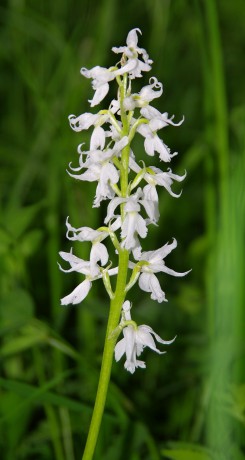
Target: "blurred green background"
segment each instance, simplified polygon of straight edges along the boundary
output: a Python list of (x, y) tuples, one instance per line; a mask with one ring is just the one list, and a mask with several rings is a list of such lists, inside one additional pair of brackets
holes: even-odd
[[(123, 45), (129, 30), (137, 26), (143, 31), (139, 46), (146, 48), (154, 62), (152, 72), (136, 82), (134, 92), (147, 83), (150, 76), (156, 76), (164, 85), (164, 95), (154, 106), (175, 115), (177, 121), (185, 114), (185, 122), (181, 127), (164, 129), (160, 135), (171, 149), (180, 152), (170, 163), (174, 173), (181, 174), (187, 169), (188, 175), (177, 191), (183, 186), (182, 197), (176, 200), (159, 189), (161, 218), (158, 227), (151, 228), (143, 249), (154, 249), (176, 237), (179, 246), (168, 258), (167, 265), (178, 271), (193, 270), (186, 278), (178, 279), (161, 275), (160, 280), (169, 302), (158, 304), (150, 300), (150, 296), (134, 287), (129, 296), (134, 303), (134, 319), (140, 324), (148, 324), (165, 339), (179, 336), (163, 357), (146, 350), (143, 355), (148, 368), (131, 375), (124, 370), (122, 361), (114, 364), (107, 404), (95, 459), (112, 460), (245, 460), (244, 267), (245, 194), (244, 189), (245, 155), (245, 87), (244, 83), (245, 59), (244, 0), (133, 0), (126, 2), (115, 0), (46, 1), (4, 0), (0, 6), (1, 106), (0, 184), (0, 335), (1, 339), (0, 414), (0, 459), (73, 460), (81, 458), (89, 425), (98, 378), (108, 310), (108, 299), (99, 280), (81, 306), (60, 307), (60, 299), (75, 287), (79, 279), (77, 275), (67, 275), (58, 271), (59, 250), (69, 251), (71, 244), (65, 238), (65, 219), (68, 214), (72, 225), (97, 227), (102, 224), (105, 208), (92, 209), (95, 184), (77, 182), (65, 173), (69, 161), (77, 162), (76, 145), (89, 140), (89, 132), (75, 133), (69, 127), (67, 116), (91, 110), (87, 101), (92, 95), (90, 82), (79, 75), (80, 67), (112, 66), (117, 60), (110, 47)], [(149, 165), (154, 163), (144, 154), (140, 138), (135, 144), (135, 154)], [(74, 252), (84, 258), (88, 256), (89, 246), (73, 245)], [(99, 108), (107, 108), (108, 97)]]

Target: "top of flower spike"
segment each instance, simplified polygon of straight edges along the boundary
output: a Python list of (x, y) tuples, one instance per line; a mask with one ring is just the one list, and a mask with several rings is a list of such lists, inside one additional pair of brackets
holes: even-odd
[[(127, 46), (113, 47), (112, 51), (116, 53), (123, 53), (121, 61), (121, 68), (113, 67), (107, 68), (96, 66), (91, 69), (81, 68), (80, 72), (84, 77), (92, 79), (92, 86), (95, 91), (93, 98), (89, 101), (92, 108), (93, 107), (100, 103), (106, 96), (109, 90), (109, 82), (113, 80), (118, 76), (127, 73), (130, 79), (133, 79), (142, 76), (141, 71), (150, 71), (152, 62), (149, 57), (145, 49), (138, 47), (138, 37), (137, 32), (142, 33), (138, 27), (129, 31), (126, 41)], [(137, 57), (142, 54), (143, 61)]]
[[(136, 28), (131, 30), (128, 34), (126, 41), (127, 46), (115, 47), (112, 48), (112, 51), (116, 53), (122, 53), (127, 58), (126, 62), (122, 64), (122, 67), (114, 72), (115, 76), (120, 75), (127, 73), (129, 74), (129, 78), (133, 79), (142, 76), (141, 71), (151, 71), (151, 64), (154, 62), (149, 58), (148, 54), (144, 48), (140, 48), (136, 45), (138, 45), (138, 38), (137, 31), (141, 34), (141, 30), (138, 28)], [(142, 55), (143, 61), (139, 60), (137, 55)]]

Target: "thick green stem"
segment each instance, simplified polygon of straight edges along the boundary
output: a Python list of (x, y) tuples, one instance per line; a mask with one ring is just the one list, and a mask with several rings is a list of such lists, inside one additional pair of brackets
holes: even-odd
[(112, 333), (118, 325), (120, 318), (122, 306), (125, 298), (125, 290), (127, 279), (128, 261), (129, 255), (128, 251), (124, 250), (119, 253), (119, 266), (115, 296), (111, 301), (110, 310), (108, 321), (106, 336), (103, 355), (100, 375), (97, 392), (94, 409), (87, 440), (82, 460), (92, 460), (98, 436), (102, 418), (110, 379), (111, 371), (114, 349), (117, 338)]

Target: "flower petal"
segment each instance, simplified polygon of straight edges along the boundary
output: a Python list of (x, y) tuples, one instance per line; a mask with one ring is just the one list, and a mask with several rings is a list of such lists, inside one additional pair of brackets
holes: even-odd
[(162, 290), (159, 282), (156, 276), (152, 273), (142, 273), (139, 278), (139, 287), (143, 290), (147, 292), (151, 292), (151, 299), (156, 300), (160, 303), (167, 300), (165, 296), (165, 294)]
[(114, 351), (115, 355), (115, 359), (117, 363), (118, 362), (126, 351), (126, 347), (125, 338), (122, 338), (116, 345)]
[(105, 245), (99, 242), (95, 242), (92, 246), (90, 254), (90, 269), (91, 275), (92, 277), (96, 276), (99, 272), (99, 268), (97, 264), (100, 260), (102, 266), (104, 266), (108, 261), (109, 257), (107, 249)]
[(65, 297), (61, 299), (61, 305), (76, 304), (82, 302), (87, 295), (91, 288), (92, 284), (88, 279), (85, 279), (82, 283), (77, 286), (70, 294)]
[(104, 99), (107, 94), (109, 90), (109, 84), (107, 83), (102, 84), (104, 85), (99, 86), (96, 90), (92, 99), (93, 100), (89, 100), (91, 108), (97, 105)]

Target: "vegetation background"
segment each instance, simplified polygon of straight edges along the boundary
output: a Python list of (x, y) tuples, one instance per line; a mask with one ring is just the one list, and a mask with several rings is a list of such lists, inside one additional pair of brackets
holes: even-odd
[[(179, 247), (168, 257), (168, 265), (178, 271), (193, 270), (186, 278), (176, 280), (162, 274), (161, 283), (170, 302), (158, 305), (136, 287), (131, 292), (137, 323), (149, 324), (165, 339), (179, 336), (163, 357), (144, 351), (147, 369), (131, 375), (124, 370), (121, 362), (114, 364), (107, 405), (95, 459), (132, 460), (245, 460), (244, 259), (245, 195), (244, 190), (245, 155), (245, 87), (244, 83), (245, 59), (244, 0), (133, 0), (126, 2), (115, 0), (65, 0), (53, 1), (3, 0), (0, 7), (1, 109), (0, 181), (1, 185), (0, 246), (0, 332), (1, 336), (0, 419), (0, 448), (2, 460), (73, 460), (81, 458), (91, 415), (99, 373), (108, 308), (108, 300), (99, 281), (81, 306), (61, 308), (59, 299), (74, 288), (79, 278), (59, 272), (57, 265), (59, 250), (70, 250), (70, 244), (65, 238), (65, 220), (68, 213), (74, 226), (101, 226), (105, 209), (94, 210), (92, 206), (95, 184), (76, 182), (65, 173), (68, 162), (77, 162), (76, 145), (89, 139), (89, 133), (73, 133), (66, 119), (70, 113), (80, 114), (90, 110), (88, 100), (92, 93), (90, 83), (78, 74), (81, 67), (110, 66), (116, 61), (110, 47), (123, 45), (130, 28), (139, 27), (143, 33), (139, 45), (146, 48), (154, 61), (153, 70), (139, 81), (137, 85), (147, 84), (149, 76), (156, 76), (164, 85), (164, 93), (157, 106), (161, 111), (176, 115), (177, 121), (185, 114), (185, 123), (179, 128), (168, 128), (161, 133), (166, 143), (180, 154), (170, 164), (177, 174), (188, 172), (181, 198), (175, 200), (164, 191), (160, 191), (161, 220), (159, 226), (151, 229), (145, 248), (156, 248), (175, 237)], [(75, 248), (85, 259), (89, 249), (85, 246)], [(143, 155), (140, 141), (134, 145), (138, 156)]]

